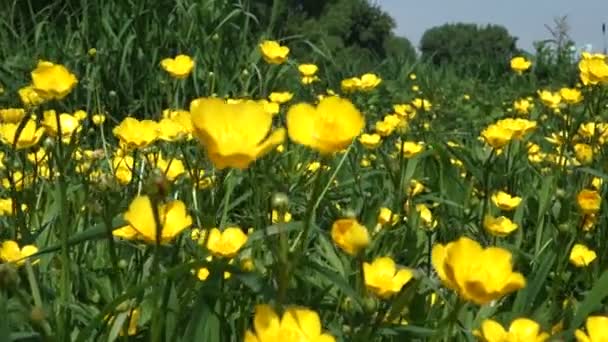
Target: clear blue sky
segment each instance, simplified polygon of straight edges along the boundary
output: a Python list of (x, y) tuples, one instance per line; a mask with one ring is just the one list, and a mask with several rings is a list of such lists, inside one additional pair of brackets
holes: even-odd
[(411, 40), (414, 45), (418, 47), (420, 38), (426, 29), (448, 22), (471, 22), (481, 24), (499, 24), (506, 27), (512, 35), (518, 37), (518, 46), (533, 53), (532, 42), (550, 38), (550, 32), (545, 28), (545, 24), (552, 26), (554, 17), (567, 15), (570, 28), (570, 36), (576, 43), (578, 47), (592, 43), (594, 51), (602, 52), (604, 44), (601, 28), (603, 21), (608, 25), (608, 0), (465, 0), (370, 0), (379, 5), (393, 17), (397, 24), (396, 33)]

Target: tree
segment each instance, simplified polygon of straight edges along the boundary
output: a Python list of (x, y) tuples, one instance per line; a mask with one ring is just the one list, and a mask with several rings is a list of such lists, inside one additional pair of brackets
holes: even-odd
[(508, 63), (511, 57), (518, 52), (516, 45), (517, 38), (510, 35), (506, 28), (496, 25), (481, 26), (467, 23), (455, 23), (434, 27), (426, 31), (421, 38), (420, 47), (423, 59), (428, 60), (437, 65), (443, 65), (448, 64), (457, 65), (461, 71), (474, 71), (492, 74), (506, 71)]

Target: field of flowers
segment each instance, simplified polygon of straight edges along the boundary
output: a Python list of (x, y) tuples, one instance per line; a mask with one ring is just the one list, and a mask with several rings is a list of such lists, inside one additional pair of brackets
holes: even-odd
[[(111, 31), (109, 41), (87, 42), (85, 28), (61, 41), (68, 51), (59, 53), (44, 44), (43, 34), (27, 37), (37, 41), (1, 63), (0, 82), (0, 340), (22, 341), (378, 341), (608, 341), (608, 210), (605, 203), (608, 157), (608, 56), (583, 53), (576, 83), (539, 86), (530, 74), (535, 62), (523, 56), (511, 59), (511, 73), (499, 84), (462, 83), (423, 64), (400, 67), (396, 76), (374, 72), (350, 74), (311, 45), (309, 61), (290, 57), (290, 45), (303, 42), (263, 37), (240, 53), (222, 36), (237, 14), (215, 13), (215, 29), (207, 31), (196, 48), (141, 49), (130, 27), (112, 32), (112, 23), (97, 28)], [(249, 22), (245, 19), (230, 29), (234, 33)]]

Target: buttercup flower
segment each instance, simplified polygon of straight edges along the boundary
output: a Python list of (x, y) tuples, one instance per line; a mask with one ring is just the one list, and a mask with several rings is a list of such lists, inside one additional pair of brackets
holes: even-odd
[(575, 104), (580, 102), (584, 99), (580, 90), (575, 88), (562, 88), (559, 93), (564, 102), (568, 104)]
[(577, 267), (584, 267), (588, 266), (591, 262), (595, 260), (597, 256), (595, 252), (586, 246), (582, 244), (575, 244), (572, 249), (570, 253), (569, 259), (572, 264)]
[(425, 110), (423, 111), (428, 111), (432, 109), (432, 104), (429, 100), (420, 98), (417, 98), (412, 101), (412, 104), (415, 108)]
[(364, 133), (359, 137), (359, 141), (365, 148), (370, 149), (374, 149), (381, 145), (382, 139), (380, 135), (375, 133), (370, 134)]
[(159, 128), (157, 122), (150, 120), (144, 120), (140, 121), (131, 117), (126, 117), (118, 126), (114, 127), (113, 132), (115, 136), (119, 138), (120, 142), (128, 148), (144, 148), (153, 143), (159, 137)]
[(18, 93), (22, 102), (24, 106), (36, 106), (41, 104), (46, 100), (39, 95), (30, 84), (27, 86), (23, 87), (18, 90)]
[(21, 121), (25, 116), (25, 110), (22, 108), (8, 108), (6, 109), (0, 109), (0, 122), (5, 123), (13, 123), (17, 124), (21, 122)]
[(297, 67), (301, 75), (305, 77), (310, 77), (315, 76), (318, 70), (318, 67), (314, 64), (301, 64)]
[(31, 72), (32, 82), (33, 89), (42, 97), (46, 99), (62, 99), (69, 94), (78, 82), (77, 78), (65, 66), (42, 60), (38, 62), (36, 69)]
[[(80, 123), (78, 119), (74, 116), (67, 113), (59, 114), (59, 122), (61, 130), (61, 138), (64, 143), (69, 142), (73, 134), (77, 132), (81, 128)], [(57, 113), (53, 110), (48, 110), (43, 112), (43, 119), (41, 124), (46, 130), (49, 135), (56, 138), (59, 134), (59, 128), (57, 124)]]
[(582, 58), (579, 63), (580, 79), (584, 85), (591, 85), (604, 84), (608, 83), (608, 64), (605, 55), (601, 54), (592, 54), (585, 52), (582, 53)]
[(147, 196), (137, 196), (131, 203), (127, 211), (124, 215), (124, 219), (130, 224), (118, 230), (112, 231), (115, 236), (129, 239), (136, 238), (141, 239), (149, 243), (156, 243), (157, 230), (160, 230), (160, 243), (169, 243), (180, 233), (192, 224), (192, 218), (188, 215), (185, 204), (178, 200), (158, 205), (158, 216), (160, 227), (158, 227), (155, 219), (151, 199)]
[(129, 156), (115, 156), (112, 160), (112, 165), (114, 172), (116, 178), (120, 184), (125, 185), (131, 182), (132, 177), (133, 173), (134, 161), (133, 157)]
[(341, 81), (341, 88), (343, 92), (347, 93), (351, 93), (356, 91), (359, 90), (361, 83), (361, 79), (357, 77), (353, 77), (351, 78), (345, 79)]
[(216, 228), (210, 229), (207, 241), (207, 247), (214, 256), (220, 257), (231, 258), (235, 256), (248, 240), (248, 236), (238, 227), (230, 227), (221, 231)]
[(378, 257), (371, 264), (366, 262), (363, 263), (363, 267), (364, 281), (367, 289), (382, 298), (388, 298), (401, 291), (402, 287), (412, 279), (414, 275), (413, 270), (406, 268), (397, 269), (395, 262), (390, 257)]
[(356, 219), (347, 218), (343, 219), (339, 219), (334, 222), (331, 229), (331, 236), (335, 244), (346, 253), (353, 256), (357, 254), (369, 244), (369, 234), (367, 228), (359, 223)]
[(270, 64), (281, 64), (285, 62), (290, 51), (289, 47), (282, 46), (276, 41), (267, 41), (269, 40), (263, 42), (259, 45), (262, 55), (265, 61)]
[(495, 149), (499, 149), (505, 146), (511, 141), (513, 137), (513, 133), (511, 130), (504, 127), (496, 124), (492, 124), (485, 129), (481, 132), (481, 136), (485, 141), (489, 145)]
[(400, 143), (398, 141), (397, 146), (398, 150), (402, 151), (403, 154), (405, 158), (412, 158), (423, 152), (424, 148), (424, 145), (420, 142), (407, 141)]
[(269, 99), (272, 102), (280, 104), (283, 104), (289, 101), (293, 98), (293, 93), (289, 92), (274, 92), (270, 94)]
[(589, 145), (584, 143), (578, 143), (574, 145), (575, 156), (577, 161), (578, 161), (582, 164), (589, 164), (593, 162), (593, 150), (592, 146)]
[(511, 69), (517, 73), (518, 74), (522, 74), (522, 73), (530, 68), (532, 63), (524, 57), (519, 56), (511, 59), (510, 63)]
[(274, 342), (278, 341), (291, 342), (335, 342), (335, 338), (330, 335), (322, 332), (322, 328), (319, 316), (315, 311), (301, 307), (288, 307), (281, 318), (269, 305), (257, 305), (255, 310), (253, 330), (246, 330), (244, 338), (244, 342)]
[(437, 225), (438, 224), (437, 220), (433, 218), (432, 213), (428, 206), (422, 203), (418, 203), (415, 208), (418, 213), (421, 223), (423, 224), (425, 228), (430, 229), (434, 229)]
[(37, 145), (44, 133), (44, 128), (36, 126), (36, 121), (29, 119), (25, 125), (19, 135), (17, 135), (17, 131), (19, 124), (10, 123), (4, 124), (0, 124), (0, 140), (7, 145), (12, 145), (17, 138), (16, 145), (17, 150), (30, 147)]
[[(4, 262), (13, 263), (19, 266), (24, 264), (26, 260), (24, 259), (38, 252), (38, 248), (33, 245), (27, 245), (20, 248), (16, 241), (10, 240), (6, 240), (0, 244), (0, 261)], [(38, 260), (33, 261), (35, 264)]]
[(518, 207), (522, 200), (522, 198), (517, 196), (513, 196), (503, 191), (498, 191), (491, 196), (492, 201), (496, 206), (502, 210), (507, 211), (511, 211)]
[(589, 316), (586, 320), (585, 329), (586, 327), (586, 334), (582, 329), (577, 329), (575, 332), (576, 341), (581, 342), (603, 342), (608, 340), (608, 316)]
[(363, 116), (350, 101), (334, 96), (322, 99), (317, 107), (304, 103), (302, 103), (292, 106), (287, 113), (287, 121), (288, 133), (291, 140), (319, 151), (321, 153), (326, 154), (340, 151), (345, 148), (351, 143), (353, 139), (359, 135), (365, 124)]
[(432, 263), (440, 278), (445, 285), (455, 291), (466, 300), (482, 305), (498, 299), (525, 286), (525, 279), (521, 273), (513, 272), (511, 261), (511, 253), (505, 249), (494, 247), (482, 248), (477, 242), (465, 237), (461, 238), (446, 245), (436, 244), (432, 251)]
[(480, 341), (489, 342), (541, 342), (545, 341), (550, 337), (548, 333), (542, 332), (538, 323), (532, 320), (525, 318), (518, 318), (511, 322), (508, 330), (505, 330), (501, 324), (491, 319), (487, 319), (482, 322), (481, 331), (475, 331), (474, 334), (482, 340)]
[(529, 101), (526, 99), (520, 99), (513, 102), (513, 109), (519, 114), (526, 115), (524, 114), (529, 114), (530, 110), (533, 108), (533, 104)]
[(363, 74), (360, 78), (359, 90), (364, 91), (370, 91), (376, 88), (382, 81), (382, 79), (375, 74), (371, 73)]
[(543, 90), (538, 92), (540, 98), (544, 105), (548, 107), (553, 109), (558, 108), (560, 103), (561, 103), (562, 98), (559, 92), (552, 93), (552, 92), (547, 90)]
[(254, 161), (265, 154), (284, 141), (285, 135), (285, 129), (281, 128), (271, 132), (273, 115), (265, 110), (262, 104), (255, 102), (246, 102), (234, 104), (227, 104), (223, 100), (212, 98), (201, 98), (191, 102), (190, 110), (195, 135), (205, 147), (208, 155), (216, 168), (221, 169), (228, 167), (232, 167), (240, 169), (245, 169)]
[(510, 220), (510, 219), (504, 216), (496, 217), (490, 215), (486, 215), (483, 222), (485, 230), (491, 234), (495, 236), (503, 237), (508, 235), (517, 229), (518, 229), (518, 225)]
[(577, 203), (580, 209), (583, 214), (594, 214), (598, 212), (600, 208), (601, 204), (601, 198), (598, 192), (594, 190), (587, 189), (583, 189), (578, 193), (577, 198)]
[(187, 77), (192, 71), (195, 65), (194, 60), (190, 56), (182, 54), (178, 54), (175, 58), (166, 58), (161, 61), (161, 67), (168, 73), (173, 77), (177, 79), (183, 79)]

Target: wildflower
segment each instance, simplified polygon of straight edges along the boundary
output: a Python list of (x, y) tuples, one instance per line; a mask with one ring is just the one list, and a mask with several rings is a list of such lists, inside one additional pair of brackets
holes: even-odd
[(391, 223), (393, 218), (393, 214), (391, 210), (390, 209), (386, 207), (381, 207), (377, 219), (378, 224), (383, 225), (388, 224), (386, 223)]
[(374, 149), (381, 145), (381, 141), (382, 143), (381, 137), (379, 134), (375, 133), (370, 134), (364, 133), (359, 137), (359, 141), (365, 148), (370, 149)]
[(591, 262), (595, 260), (597, 256), (595, 252), (586, 246), (582, 244), (575, 244), (571, 250), (570, 254), (569, 259), (572, 264), (577, 267), (584, 267), (588, 266)]
[(550, 91), (544, 90), (538, 92), (540, 98), (544, 105), (550, 108), (554, 109), (558, 108), (559, 104), (560, 104), (562, 99), (560, 93), (556, 92), (554, 93)]
[(18, 91), (18, 93), (22, 102), (24, 106), (36, 106), (42, 104), (45, 100), (34, 90), (33, 86), (29, 85), (21, 88)]
[(363, 74), (360, 78), (359, 90), (364, 91), (370, 91), (376, 88), (382, 81), (382, 79), (375, 74), (371, 73)]
[(333, 224), (331, 230), (331, 236), (335, 244), (345, 252), (348, 254), (353, 256), (357, 254), (369, 244), (369, 235), (366, 227), (362, 225), (355, 219), (347, 218), (336, 220)]
[(595, 126), (597, 126), (595, 122), (584, 122), (586, 123), (581, 123), (578, 129), (577, 133), (585, 138), (589, 139), (594, 137), (596, 133), (597, 127)]
[(22, 108), (8, 108), (6, 109), (0, 109), (0, 122), (5, 123), (13, 123), (17, 124), (21, 122), (21, 121), (25, 116), (25, 110)]
[(114, 175), (121, 185), (125, 185), (131, 182), (133, 171), (134, 161), (133, 157), (129, 156), (115, 156), (112, 160), (112, 167), (114, 171)]
[(363, 263), (363, 269), (364, 281), (367, 289), (382, 298), (386, 299), (401, 291), (404, 285), (410, 281), (413, 278), (414, 274), (411, 269), (405, 268), (397, 269), (395, 262), (389, 257), (380, 257), (373, 260), (371, 264), (366, 262)]
[(104, 114), (94, 114), (92, 117), (93, 124), (97, 126), (101, 126), (105, 121), (106, 118)]
[(518, 318), (511, 322), (508, 331), (504, 329), (501, 324), (491, 319), (487, 319), (482, 322), (481, 331), (475, 331), (474, 334), (475, 335), (485, 342), (518, 342), (522, 341), (531, 342), (542, 342), (547, 340), (550, 336), (546, 332), (541, 332), (539, 323), (526, 318)]
[(421, 193), (425, 190), (425, 186), (422, 183), (415, 179), (411, 179), (407, 191), (407, 193), (409, 197), (413, 197)]
[(584, 85), (591, 85), (604, 84), (608, 83), (608, 64), (606, 61), (606, 56), (602, 54), (591, 54), (586, 52), (582, 54), (582, 59), (580, 60), (578, 65), (580, 73), (580, 79)]
[(562, 88), (559, 93), (564, 102), (568, 104), (575, 104), (580, 102), (584, 99), (580, 90), (575, 88)]
[(397, 147), (397, 149), (401, 151), (403, 154), (405, 158), (409, 159), (414, 157), (421, 153), (424, 149), (424, 145), (420, 142), (406, 141), (404, 142), (400, 142), (396, 143)]
[(254, 102), (246, 102), (234, 104), (227, 104), (223, 100), (212, 98), (201, 98), (191, 102), (190, 108), (194, 130), (194, 133), (206, 149), (209, 157), (217, 169), (222, 169), (228, 167), (234, 167), (240, 169), (245, 169), (254, 161), (284, 141), (285, 131), (282, 127), (271, 132), (272, 124), (272, 114), (267, 112), (262, 104)]
[(422, 109), (423, 111), (427, 111), (431, 110), (432, 106), (432, 104), (429, 100), (420, 98), (417, 98), (412, 101), (412, 105), (416, 108), (418, 109)]
[(594, 214), (598, 212), (600, 208), (601, 204), (601, 198), (598, 192), (594, 190), (587, 189), (583, 189), (578, 193), (577, 198), (577, 203), (580, 209), (583, 214)]
[(423, 225), (428, 229), (433, 229), (437, 226), (438, 222), (433, 218), (432, 213), (428, 206), (422, 203), (418, 203), (415, 208)]
[(152, 158), (151, 164), (155, 165), (156, 168), (160, 169), (169, 181), (174, 181), (178, 177), (186, 173), (186, 171), (183, 163), (180, 159), (174, 158), (167, 160), (163, 158), (162, 153), (155, 157), (157, 158)]
[(589, 316), (586, 320), (585, 326), (586, 330), (586, 334), (583, 330), (579, 329), (575, 330), (575, 335), (577, 342), (602, 342), (608, 340), (608, 316)]
[(530, 68), (532, 63), (524, 57), (519, 56), (511, 59), (510, 64), (512, 70), (521, 75), (522, 73)]
[(577, 160), (582, 164), (588, 164), (592, 163), (593, 159), (593, 149), (590, 145), (583, 143), (578, 143), (574, 145), (574, 149), (576, 160)]
[(71, 73), (65, 66), (42, 60), (38, 62), (37, 67), (31, 73), (33, 89), (44, 99), (55, 99), (60, 100), (69, 94), (78, 82), (74, 74)]
[(283, 104), (289, 101), (293, 98), (293, 93), (289, 92), (272, 92), (269, 97), (269, 100), (274, 103)]
[(0, 124), (0, 140), (7, 145), (12, 145), (15, 143), (16, 149), (21, 149), (31, 147), (38, 144), (44, 132), (44, 128), (37, 126), (35, 121), (30, 119), (25, 125), (19, 135), (17, 135), (17, 131), (19, 124), (10, 123)]
[(13, 202), (12, 198), (0, 198), (0, 216), (7, 216), (12, 215), (13, 211)]
[(361, 83), (361, 79), (357, 77), (353, 77), (351, 78), (345, 79), (341, 81), (341, 88), (343, 92), (347, 93), (351, 93), (355, 91), (359, 90)]
[(397, 104), (392, 106), (395, 113), (403, 117), (408, 117), (406, 118), (412, 119), (415, 117), (416, 113), (416, 109), (410, 104)]
[(318, 67), (314, 64), (301, 64), (297, 67), (301, 75), (305, 77), (310, 77), (315, 76), (318, 70)]
[(491, 234), (495, 236), (503, 237), (508, 235), (517, 229), (518, 229), (518, 225), (510, 220), (510, 219), (504, 216), (494, 217), (490, 215), (486, 215), (483, 222), (484, 228)]
[(53, 110), (48, 110), (43, 112), (43, 119), (40, 124), (45, 128), (48, 134), (53, 137), (57, 137), (59, 134), (59, 128), (61, 129), (61, 140), (65, 143), (69, 142), (73, 134), (79, 131), (81, 127), (78, 119), (72, 115), (65, 113), (59, 114), (59, 122), (60, 128), (57, 124), (57, 113)]
[[(201, 281), (204, 281), (209, 277), (210, 273), (209, 269), (206, 267), (202, 267), (197, 270), (196, 274), (197, 278)], [(231, 273), (226, 271), (225, 271), (223, 275), (224, 279), (228, 279), (231, 277)], [(206, 261), (211, 262), (213, 258), (210, 254), (209, 256), (205, 258)], [(230, 260), (229, 264), (230, 264), (234, 261)]]
[(270, 64), (283, 64), (287, 59), (290, 50), (287, 46), (282, 46), (276, 41), (272, 41), (266, 40), (259, 45), (262, 55), (265, 61)]
[(495, 149), (500, 149), (506, 145), (512, 140), (513, 136), (513, 132), (510, 130), (500, 125), (492, 124), (482, 131), (481, 135), (485, 142), (491, 146)]
[(235, 256), (248, 240), (248, 236), (238, 227), (229, 227), (221, 231), (216, 228), (210, 229), (207, 243), (207, 247), (212, 254), (217, 257), (231, 258)]
[(291, 221), (292, 217), (291, 213), (287, 212), (281, 213), (275, 209), (273, 209), (271, 215), (271, 221), (273, 224), (281, 222), (282, 223), (287, 223)]
[(318, 315), (315, 311), (301, 307), (288, 307), (281, 318), (269, 305), (256, 305), (253, 326), (253, 330), (246, 330), (244, 338), (244, 342), (273, 342), (283, 340), (286, 342), (292, 341), (331, 342), (335, 342), (335, 338), (330, 335), (322, 332), (322, 326)]
[(130, 224), (122, 230), (114, 231), (113, 234), (120, 237), (130, 236), (132, 238), (138, 238), (150, 243), (156, 243), (158, 229), (161, 243), (167, 243), (171, 241), (180, 233), (192, 224), (192, 219), (187, 213), (185, 204), (177, 199), (170, 202), (158, 205), (158, 213), (159, 227), (157, 224), (152, 206), (152, 202), (148, 196), (137, 196), (131, 203), (127, 211), (124, 215), (124, 219)]
[(517, 196), (513, 196), (503, 191), (498, 191), (492, 195), (491, 200), (496, 206), (502, 210), (507, 211), (511, 211), (518, 207), (521, 202), (522, 198)]
[(519, 114), (526, 115), (524, 114), (529, 114), (530, 110), (533, 108), (533, 104), (529, 101), (526, 99), (520, 99), (513, 102), (513, 109)]
[[(26, 258), (37, 253), (39, 249), (33, 245), (27, 245), (20, 248), (17, 242), (10, 240), (6, 240), (0, 244), (0, 261), (10, 263), (15, 263), (18, 267), (24, 264)], [(38, 259), (32, 262), (37, 263)]]
[(302, 103), (292, 106), (287, 113), (287, 121), (288, 131), (290, 139), (298, 143), (312, 148), (324, 154), (341, 151), (349, 145), (355, 137), (359, 135), (365, 124), (364, 118), (354, 105), (348, 100), (333, 96), (325, 98), (315, 107), (306, 103)]
[(151, 120), (144, 120), (140, 121), (131, 117), (126, 117), (118, 126), (114, 127), (113, 132), (115, 136), (119, 138), (120, 142), (128, 148), (145, 148), (154, 142), (158, 137), (159, 133), (158, 124)]
[(160, 64), (162, 68), (174, 78), (179, 79), (183, 79), (189, 76), (193, 69), (195, 65), (194, 60), (190, 56), (182, 54), (178, 54), (175, 58), (166, 58), (162, 60)]
[(511, 261), (511, 253), (504, 249), (496, 247), (483, 248), (475, 241), (465, 237), (461, 238), (446, 245), (436, 244), (432, 251), (432, 263), (440, 278), (445, 285), (458, 293), (465, 299), (482, 305), (502, 297), (525, 286), (525, 279), (521, 273), (513, 272)]
[(508, 118), (497, 121), (496, 124), (507, 129), (511, 131), (512, 137), (514, 139), (522, 139), (526, 135), (533, 131), (537, 126), (537, 122), (521, 118)]

